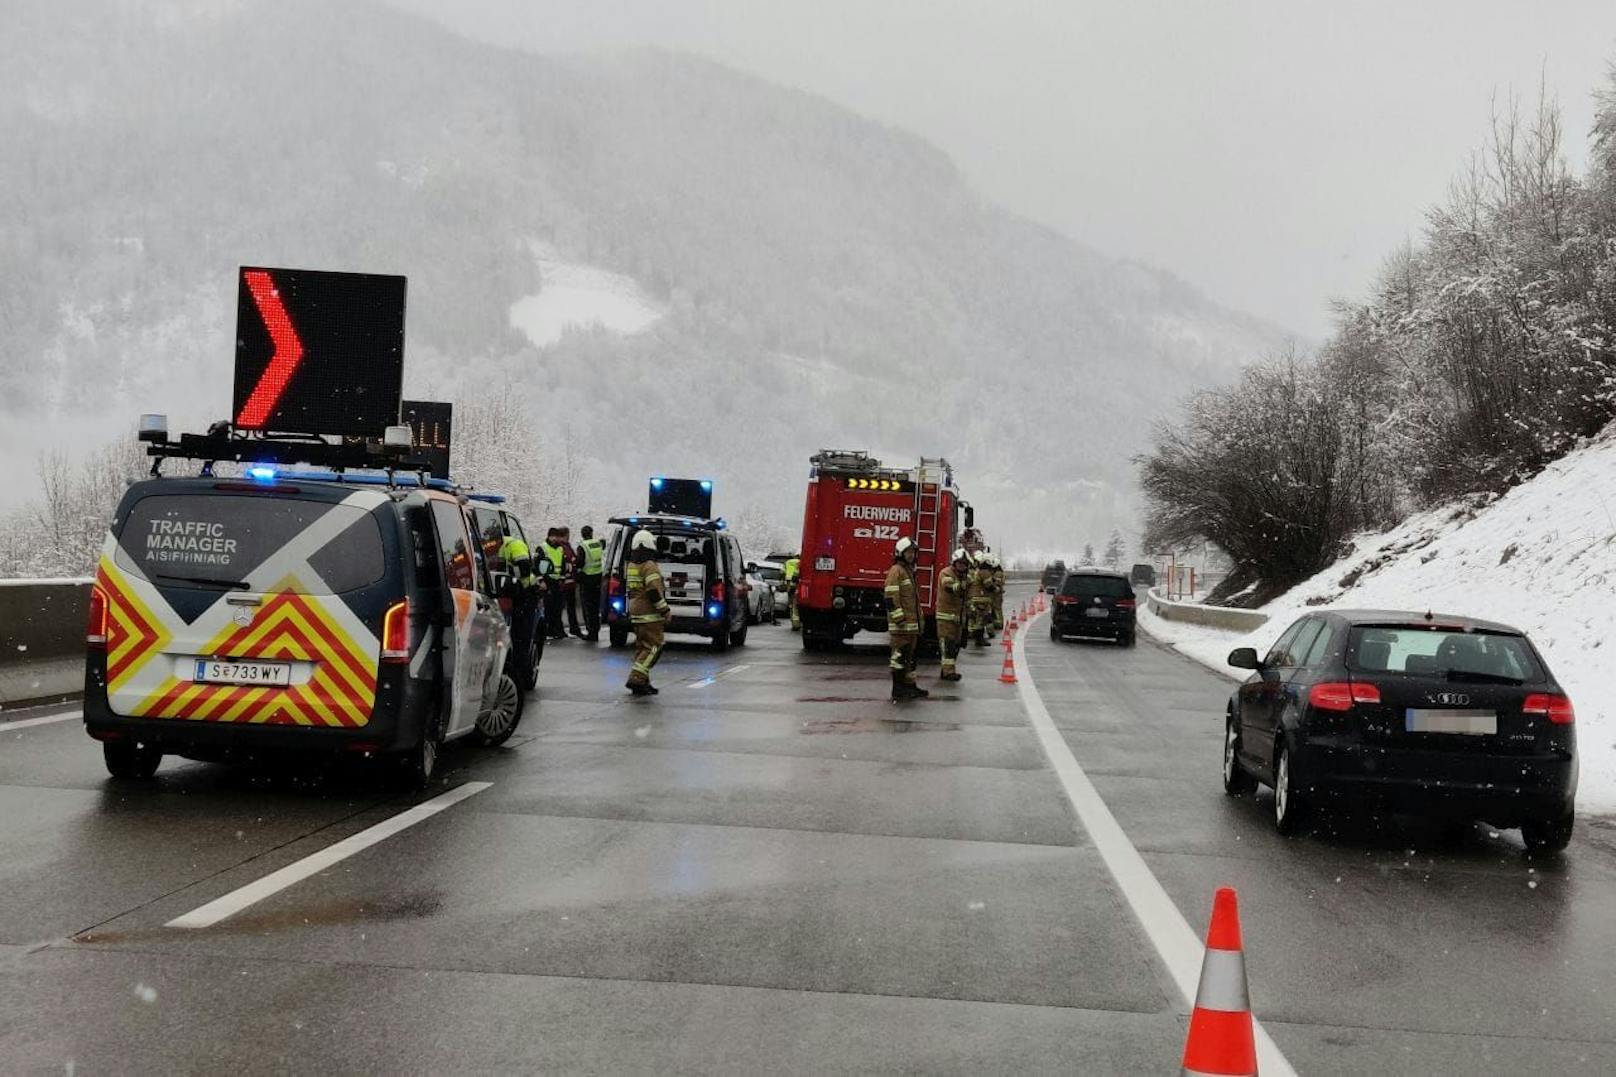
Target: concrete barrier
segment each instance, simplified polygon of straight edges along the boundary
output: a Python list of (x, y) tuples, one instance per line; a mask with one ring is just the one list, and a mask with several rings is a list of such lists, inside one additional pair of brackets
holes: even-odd
[(85, 656), (85, 631), (90, 579), (44, 579), (40, 580), (0, 580), (0, 707), (11, 708), (25, 704), (59, 700), (82, 693)]
[(1154, 588), (1147, 594), (1147, 604), (1152, 613), (1167, 620), (1219, 628), (1243, 633), (1252, 631), (1268, 622), (1268, 614), (1258, 611), (1174, 601), (1161, 597)]

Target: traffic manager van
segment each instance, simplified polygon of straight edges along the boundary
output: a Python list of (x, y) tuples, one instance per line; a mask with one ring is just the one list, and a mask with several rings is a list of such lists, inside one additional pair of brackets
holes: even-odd
[(352, 752), (397, 759), (410, 780), (423, 785), (435, 770), (439, 744), (468, 736), (493, 745), (508, 739), (522, 713), (523, 692), (505, 662), (511, 639), (463, 496), (452, 488), (282, 473), (267, 467), (249, 467), (245, 478), (154, 478), (133, 484), (117, 508), (92, 587), (83, 714), (88, 734), (102, 743), (107, 768), (115, 778), (150, 778), (166, 753), (202, 760), (258, 757), (285, 752)]

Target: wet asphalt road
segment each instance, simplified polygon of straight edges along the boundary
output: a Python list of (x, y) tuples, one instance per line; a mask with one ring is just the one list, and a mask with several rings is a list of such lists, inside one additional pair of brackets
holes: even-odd
[[(401, 797), (365, 771), (260, 773), (168, 760), (152, 784), (112, 784), (76, 720), (0, 732), (0, 1072), (285, 1072), (1172, 1072), (1183, 1044), (1184, 1005), (1067, 803), (1013, 689), (997, 683), (999, 650), (966, 658), (966, 681), (902, 709), (887, 702), (883, 649), (869, 643), (837, 656), (805, 655), (786, 628), (754, 627), (748, 646), (724, 653), (676, 641), (656, 673), (662, 696), (632, 701), (621, 690), (629, 654), (571, 641), (551, 647), (519, 733), (503, 750), (451, 749), (441, 782), (421, 797)], [(1225, 681), (1162, 647), (1050, 642), (1040, 631), (1029, 639), (1030, 666), (1043, 700), (1078, 760), (1180, 910), (1199, 931), (1216, 885), (1239, 887), (1255, 1011), (1301, 1073), (1616, 1073), (1616, 828), (1588, 821), (1565, 856), (1528, 860), (1515, 834), (1478, 825), (1459, 837), (1410, 820), (1335, 820), (1298, 839), (1279, 839), (1268, 824), (1268, 796), (1230, 801), (1217, 783)], [(167, 928), (166, 921), (473, 779), (489, 788), (202, 931)]]

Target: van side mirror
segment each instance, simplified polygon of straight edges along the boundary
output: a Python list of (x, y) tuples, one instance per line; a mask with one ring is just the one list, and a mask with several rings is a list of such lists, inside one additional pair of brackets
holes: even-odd
[(1258, 670), (1262, 667), (1255, 648), (1249, 646), (1237, 648), (1231, 651), (1227, 659), (1227, 664), (1236, 668)]
[(971, 530), (975, 525), (974, 507), (968, 504), (964, 505), (964, 527)]
[(747, 573), (756, 575), (757, 571), (757, 563), (755, 562), (747, 562), (745, 566)]

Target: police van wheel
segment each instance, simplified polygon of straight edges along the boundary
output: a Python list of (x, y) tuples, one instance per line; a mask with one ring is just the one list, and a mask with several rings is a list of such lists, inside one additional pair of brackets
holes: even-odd
[(430, 730), (424, 732), (418, 744), (406, 751), (400, 760), (400, 781), (408, 788), (416, 790), (424, 789), (431, 781), (436, 771), (440, 746), (434, 731)]
[(745, 646), (750, 625), (745, 625), (738, 631), (733, 634), (731, 641), (733, 645), (738, 647)]
[(153, 777), (162, 760), (162, 753), (154, 747), (136, 742), (111, 741), (103, 743), (104, 760), (109, 774), (114, 778), (128, 780), (147, 780)]
[(728, 649), (731, 643), (731, 634), (727, 624), (716, 629), (711, 641), (714, 650), (723, 651)]
[(620, 649), (627, 645), (628, 632), (626, 628), (613, 625), (608, 630), (609, 644), (611, 648)]
[(475, 725), (477, 739), (484, 747), (494, 747), (505, 743), (513, 734), (521, 718), (525, 703), (524, 694), (513, 678), (506, 674), (501, 674), (494, 704), (490, 709), (479, 716)]

